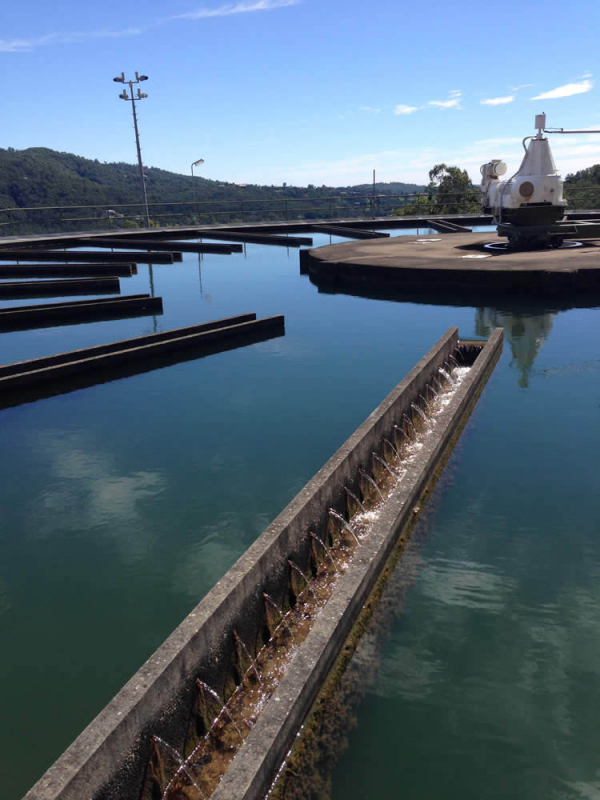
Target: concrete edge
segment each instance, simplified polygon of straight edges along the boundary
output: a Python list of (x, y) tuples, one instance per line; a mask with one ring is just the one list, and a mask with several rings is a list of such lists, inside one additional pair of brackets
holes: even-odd
[(405, 290), (457, 289), (474, 292), (488, 290), (513, 293), (525, 289), (554, 296), (564, 291), (600, 291), (600, 269), (595, 262), (578, 261), (568, 266), (549, 268), (527, 264), (502, 268), (491, 260), (477, 266), (460, 262), (448, 268), (434, 264), (383, 264), (378, 256), (373, 258), (373, 263), (357, 262), (344, 257), (328, 260), (325, 254), (326, 248), (352, 246), (352, 242), (328, 245), (303, 251), (300, 258), (300, 273), (309, 275), (312, 282), (319, 287), (384, 287)]
[(67, 278), (100, 277), (104, 276), (113, 277), (131, 277), (138, 267), (132, 263), (119, 262), (106, 264), (95, 263), (85, 264), (54, 264), (50, 263), (38, 264), (12, 265), (0, 264), (0, 279), (14, 278), (18, 279), (38, 277), (43, 278)]
[(28, 306), (6, 307), (0, 309), (0, 328), (5, 329), (14, 327), (43, 325), (48, 322), (77, 320), (89, 318), (94, 319), (101, 317), (123, 316), (134, 315), (140, 312), (149, 314), (158, 312), (162, 313), (163, 308), (162, 297), (152, 297), (148, 295), (133, 295), (53, 304), (41, 304), (37, 306)]
[(244, 322), (256, 320), (256, 315), (253, 311), (246, 314), (237, 315), (194, 325), (171, 329), (154, 334), (143, 335), (105, 344), (82, 348), (61, 353), (22, 361), (0, 366), (0, 378), (20, 372), (26, 372), (117, 351), (186, 336), (218, 328), (226, 327)]
[(172, 712), (179, 687), (185, 682), (192, 684), (201, 667), (220, 659), (234, 625), (240, 630), (239, 617), (258, 608), (263, 588), (271, 593), (271, 582), (276, 582), (288, 557), (300, 547), (293, 537), (305, 539), (307, 531), (327, 517), (327, 507), (338, 505), (344, 482), (354, 480), (361, 462), (361, 448), (370, 453), (372, 443), (381, 439), (381, 431), (389, 429), (394, 407), (401, 417), (419, 391), (423, 389), (433, 371), (443, 364), (458, 342), (458, 329), (452, 326), (346, 441), (163, 643), (25, 796), (25, 800), (79, 800), (83, 797), (122, 796), (117, 793), (97, 794), (114, 779), (115, 764), (127, 762), (142, 745), (150, 727)]
[[(251, 320), (228, 326), (214, 328), (204, 331), (130, 347), (123, 347), (112, 352), (84, 357), (80, 359), (17, 373), (0, 378), (0, 390), (18, 389), (49, 381), (67, 378), (83, 372), (106, 370), (134, 360), (151, 358), (158, 354), (174, 352), (188, 348), (200, 348), (220, 340), (228, 340), (235, 337), (251, 336), (253, 333), (270, 328), (281, 328), (284, 324), (284, 317), (280, 315), (256, 320)], [(103, 381), (107, 379), (104, 373), (99, 377)]]
[(171, 264), (175, 261), (182, 262), (182, 253), (170, 252), (138, 253), (130, 252), (108, 253), (96, 251), (28, 250), (13, 250), (0, 248), (0, 261), (13, 261), (24, 262), (36, 260), (43, 262), (61, 262), (66, 263), (71, 262), (100, 263), (142, 263)]
[(10, 282), (4, 281), (0, 282), (0, 299), (18, 299), (30, 297), (40, 297), (51, 296), (62, 297), (70, 295), (120, 293), (120, 282), (118, 276), (99, 276), (74, 279), (37, 280)]
[(441, 416), (443, 423), (434, 440), (426, 444), (400, 487), (388, 500), (368, 539), (363, 543), (295, 656), (278, 688), (265, 707), (220, 784), (211, 796), (211, 800), (260, 800), (268, 790), (330, 671), (383, 567), (396, 543), (396, 533), (409, 523), (415, 503), (423, 493), (473, 397), (477, 394), (481, 383), (485, 384), (502, 348), (503, 329), (496, 329), (480, 353), (469, 374)]
[[(292, 776), (296, 785), (303, 780), (305, 758), (311, 750), (320, 746), (322, 720), (336, 704), (338, 690), (346, 672), (363, 637), (369, 635), (372, 618), (378, 616), (380, 603), (386, 596), (388, 584), (414, 533), (427, 503), (433, 499), (436, 485), (442, 478), (456, 445), (468, 423), (471, 415), (496, 366), (502, 351), (501, 346), (489, 361), (486, 374), (482, 376), (450, 440), (441, 454), (435, 469), (417, 501), (412, 514), (405, 524), (398, 528), (396, 540), (387, 559), (380, 570), (378, 576), (332, 666), (290, 747), (277, 771), (276, 776), (265, 795), (265, 800), (280, 800), (287, 795), (287, 782)], [(316, 765), (308, 763), (307, 779)], [(468, 344), (465, 340), (461, 340), (461, 345)], [(329, 741), (330, 732), (324, 736)], [(340, 733), (344, 730), (338, 726)]]

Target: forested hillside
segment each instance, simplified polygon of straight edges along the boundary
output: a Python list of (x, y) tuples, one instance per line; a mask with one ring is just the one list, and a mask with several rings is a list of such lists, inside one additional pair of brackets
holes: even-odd
[[(140, 214), (140, 207), (118, 208), (121, 204), (138, 204), (140, 200), (139, 172), (136, 165), (124, 163), (105, 163), (43, 148), (20, 150), (0, 149), (0, 208), (15, 210), (0, 215), (1, 231), (5, 231), (10, 218), (16, 221), (19, 231), (56, 229), (60, 227), (73, 229), (95, 227), (110, 218), (113, 226), (137, 225), (136, 216)], [(200, 221), (209, 223), (249, 219), (283, 219), (286, 213), (290, 219), (326, 217), (331, 207), (341, 205), (350, 211), (358, 206), (363, 212), (370, 203), (364, 196), (373, 194), (373, 185), (367, 184), (356, 187), (308, 187), (241, 185), (194, 177), (194, 188), (191, 177), (148, 166), (145, 171), (149, 204), (158, 203), (150, 209), (156, 224), (185, 224), (194, 221), (194, 210), (201, 214)], [(403, 183), (379, 184), (374, 188), (378, 194), (397, 194), (421, 191), (424, 187)], [(15, 209), (39, 206), (97, 206), (97, 208), (47, 212), (20, 212)], [(212, 201), (212, 205), (192, 207), (194, 189), (198, 203)], [(166, 206), (167, 203), (184, 203), (180, 207)], [(340, 195), (342, 200), (328, 199)]]
[(565, 182), (565, 197), (568, 201), (570, 207), (581, 209), (593, 209), (600, 208), (600, 163), (573, 174), (567, 175)]

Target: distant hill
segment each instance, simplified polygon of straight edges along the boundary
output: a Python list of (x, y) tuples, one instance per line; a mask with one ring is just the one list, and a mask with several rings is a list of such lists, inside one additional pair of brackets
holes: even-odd
[(576, 173), (567, 175), (565, 182), (565, 196), (569, 202), (569, 206), (573, 208), (584, 209), (593, 209), (600, 208), (600, 163), (586, 169), (581, 170)]
[[(57, 229), (58, 223), (71, 229), (96, 227), (95, 220), (106, 222), (108, 209), (123, 204), (139, 204), (140, 198), (138, 166), (125, 163), (106, 163), (41, 147), (22, 150), (0, 149), (0, 207), (13, 209), (44, 206), (105, 206), (105, 209), (79, 209), (65, 216), (65, 212), (13, 212), (12, 217), (21, 223), (18, 231)], [(310, 210), (310, 201), (318, 198), (348, 195), (334, 205), (365, 209), (365, 201), (358, 200), (356, 196), (373, 194), (373, 184), (345, 187), (310, 187), (242, 185), (206, 179), (199, 176), (194, 178), (196, 201), (218, 201), (218, 206), (198, 208), (206, 213), (200, 220), (206, 222), (281, 219), (285, 205), (290, 219), (325, 217), (333, 201), (314, 204), (321, 207)], [(185, 224), (193, 221), (193, 190), (191, 177), (152, 167), (145, 167), (149, 204), (181, 203), (187, 205), (177, 208), (160, 205), (150, 209), (158, 224)], [(380, 194), (398, 194), (422, 191), (424, 187), (413, 184), (395, 183), (376, 183), (376, 192)], [(111, 212), (114, 225), (137, 225), (135, 221), (126, 222)], [(117, 210), (135, 220), (140, 208)], [(7, 222), (8, 216), (6, 212), (0, 216), (0, 223)], [(294, 200), (308, 201), (297, 204)]]

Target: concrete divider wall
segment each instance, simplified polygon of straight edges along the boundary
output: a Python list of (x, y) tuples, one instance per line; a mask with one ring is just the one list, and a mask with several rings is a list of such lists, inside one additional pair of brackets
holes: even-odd
[[(235, 324), (216, 327), (216, 322), (198, 326), (201, 330), (178, 336), (169, 335), (172, 331), (140, 338), (148, 338), (150, 342), (138, 344), (133, 339), (133, 344), (125, 340), (112, 344), (90, 348), (86, 351), (73, 351), (38, 360), (42, 362), (54, 360), (54, 364), (38, 366), (34, 362), (21, 362), (0, 367), (0, 392), (33, 387), (46, 383), (54, 383), (87, 373), (96, 373), (100, 382), (105, 380), (110, 370), (131, 362), (142, 360), (149, 365), (155, 357), (195, 348), (198, 352), (204, 347), (213, 347), (220, 342), (247, 338), (250, 342), (261, 332), (273, 331), (274, 335), (285, 330), (283, 314), (258, 320), (246, 320)], [(94, 352), (105, 349), (104, 353)]]
[(441, 412), (434, 432), (428, 437), (402, 481), (388, 497), (379, 517), (355, 554), (346, 572), (342, 575), (324, 609), (316, 619), (305, 641), (300, 646), (277, 689), (266, 705), (221, 782), (211, 796), (211, 800), (256, 800), (265, 796), (326, 679), (377, 579), (396, 545), (399, 534), (409, 525), (417, 503), (444, 462), (444, 455), (461, 429), (465, 417), (488, 378), (502, 350), (503, 329), (496, 329), (469, 373), (448, 404)]
[(154, 334), (149, 334), (109, 343), (36, 358), (4, 365), (0, 365), (0, 379), (20, 373), (25, 373), (88, 358), (118, 351), (124, 348), (137, 347), (156, 342), (179, 338), (187, 335), (238, 324), (256, 319), (256, 313), (250, 313), (233, 316), (195, 325), (172, 329)]
[(251, 648), (259, 641), (263, 618), (263, 592), (268, 592), (277, 602), (281, 601), (289, 583), (287, 559), (292, 558), (304, 569), (309, 557), (309, 530), (319, 534), (325, 530), (329, 508), (345, 509), (344, 485), (356, 491), (359, 466), (370, 472), (371, 451), (381, 452), (381, 440), (413, 402), (458, 343), (458, 329), (451, 328), (395, 388), (292, 501), (59, 759), (26, 796), (26, 800), (136, 799), (141, 786), (152, 733), (161, 736), (178, 748), (182, 746), (195, 693), (194, 681), (197, 676), (216, 689), (223, 686), (232, 661), (234, 628)]

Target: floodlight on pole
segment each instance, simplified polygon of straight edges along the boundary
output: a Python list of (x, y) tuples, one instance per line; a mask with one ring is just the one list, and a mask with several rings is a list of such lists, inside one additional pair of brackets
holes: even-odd
[[(201, 158), (191, 164), (191, 172), (193, 191), (193, 197), (194, 209), (196, 206), (196, 196), (194, 178), (194, 166), (198, 166), (204, 163), (204, 159)], [(197, 214), (196, 217), (197, 220)]]
[(124, 73), (116, 77), (112, 81), (129, 85), (129, 94), (125, 88), (118, 98), (131, 102), (134, 125), (140, 182), (142, 198), (142, 204), (144, 208), (145, 226), (150, 229), (149, 212), (147, 194), (139, 138), (135, 101), (147, 98), (147, 94), (141, 92), (139, 87), (137, 91), (137, 98), (134, 94), (133, 85), (149, 79), (146, 75), (139, 76), (137, 72), (135, 74), (135, 80), (126, 81)]

